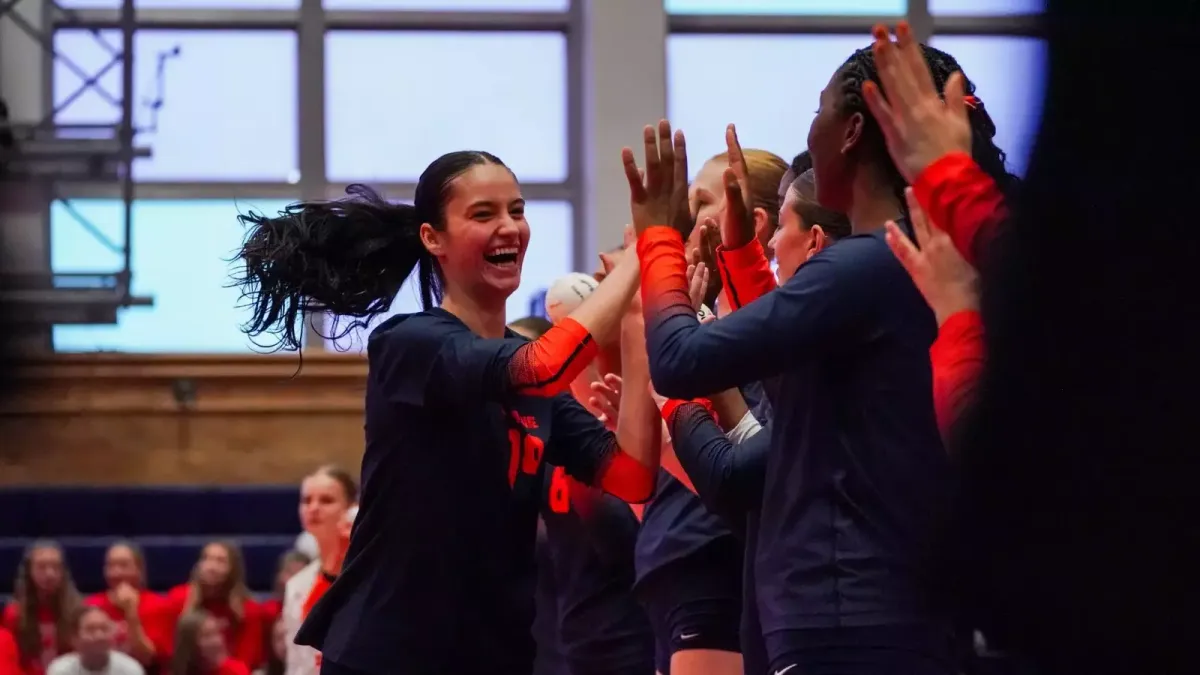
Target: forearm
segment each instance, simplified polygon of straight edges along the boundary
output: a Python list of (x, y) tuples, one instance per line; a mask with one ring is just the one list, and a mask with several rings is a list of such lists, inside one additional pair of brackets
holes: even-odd
[(938, 337), (930, 351), (933, 374), (934, 404), (938, 425), (944, 439), (948, 438), (951, 429), (963, 410), (973, 399), (985, 359), (984, 332), (983, 325), (978, 312), (966, 311), (951, 316), (942, 325)]
[(639, 268), (636, 256), (627, 255), (622, 260), (587, 299), (568, 316), (584, 327), (599, 344), (608, 344), (622, 331), (621, 325), (625, 310), (638, 288), (639, 278)]
[(654, 470), (659, 467), (662, 442), (662, 423), (658, 408), (650, 394), (651, 388), (648, 359), (644, 339), (644, 326), (641, 316), (626, 313), (621, 326), (621, 356), (623, 379), (616, 434), (621, 449), (641, 464)]
[(914, 195), (933, 223), (949, 234), (956, 248), (968, 263), (977, 268), (996, 230), (1008, 214), (1004, 197), (997, 185), (967, 153), (956, 152), (946, 155), (924, 169), (913, 183)]
[(721, 277), (725, 296), (734, 310), (742, 307), (774, 289), (778, 284), (761, 243), (755, 238), (745, 245), (734, 249), (727, 249), (722, 246), (717, 248), (717, 261), (718, 271)]

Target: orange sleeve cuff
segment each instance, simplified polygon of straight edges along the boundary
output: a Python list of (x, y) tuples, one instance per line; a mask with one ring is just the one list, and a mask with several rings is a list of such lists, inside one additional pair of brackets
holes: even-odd
[(680, 406), (687, 404), (696, 404), (701, 406), (716, 420), (716, 415), (712, 403), (707, 399), (684, 400), (676, 399), (669, 399), (663, 406), (661, 412), (662, 418), (670, 425), (675, 414)]
[(631, 504), (640, 504), (649, 501), (653, 496), (656, 483), (657, 472), (646, 466), (625, 452), (618, 450), (604, 468), (599, 478), (599, 486), (605, 491)]
[(716, 250), (718, 269), (723, 285), (723, 292), (727, 295), (733, 309), (739, 309), (749, 303), (774, 289), (776, 285), (776, 280), (766, 256), (766, 252), (757, 238), (753, 238), (745, 245), (732, 250), (719, 245)]

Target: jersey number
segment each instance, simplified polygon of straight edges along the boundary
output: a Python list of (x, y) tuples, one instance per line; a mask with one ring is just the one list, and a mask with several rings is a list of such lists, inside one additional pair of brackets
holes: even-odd
[(544, 443), (540, 438), (516, 429), (509, 429), (508, 434), (510, 445), (510, 461), (508, 471), (510, 486), (514, 486), (518, 472), (530, 475), (536, 475), (544, 454)]
[(550, 511), (557, 514), (567, 514), (570, 510), (570, 492), (569, 481), (564, 468), (560, 467), (555, 467), (552, 473), (548, 500)]

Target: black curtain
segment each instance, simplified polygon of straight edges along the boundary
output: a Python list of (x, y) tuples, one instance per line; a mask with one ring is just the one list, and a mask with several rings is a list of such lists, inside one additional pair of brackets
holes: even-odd
[(1200, 672), (1200, 605), (1195, 590), (1200, 536), (1195, 457), (1200, 455), (1199, 320), (1200, 221), (1197, 122), (1200, 2), (1049, 1), (1049, 69), (1042, 127), (1014, 218), (984, 270), (984, 309), (989, 357), (977, 405), (957, 431), (966, 476), (960, 508), (956, 566), (965, 585), (954, 590), (970, 602), (976, 616), (1003, 644), (1029, 657), (1043, 674)]

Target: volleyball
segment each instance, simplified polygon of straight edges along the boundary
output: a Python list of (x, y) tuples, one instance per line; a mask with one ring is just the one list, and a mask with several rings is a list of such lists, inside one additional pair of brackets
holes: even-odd
[(551, 286), (545, 295), (545, 308), (547, 318), (552, 322), (557, 322), (568, 315), (596, 290), (599, 283), (594, 278), (587, 274), (575, 272), (559, 278)]

